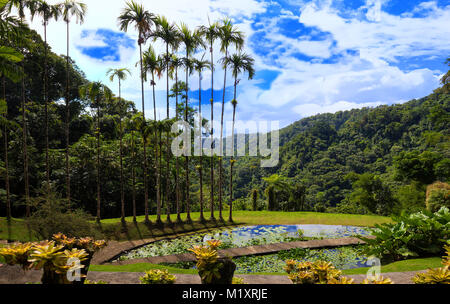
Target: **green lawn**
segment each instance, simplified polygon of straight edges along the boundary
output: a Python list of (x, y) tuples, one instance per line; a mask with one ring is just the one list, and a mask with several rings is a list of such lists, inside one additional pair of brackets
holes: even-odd
[[(234, 222), (224, 224), (229, 226), (240, 225), (265, 225), (288, 224), (319, 224), (340, 225), (363, 226), (371, 227), (377, 224), (392, 222), (391, 218), (388, 217), (369, 215), (337, 214), (308, 212), (278, 212), (260, 211), (256, 212), (248, 211), (235, 211), (233, 214)], [(199, 223), (199, 213), (192, 213), (191, 217), (194, 222), (190, 224), (185, 223), (181, 225), (167, 225), (161, 228), (157, 228), (144, 224), (144, 216), (139, 216), (136, 224), (132, 222), (132, 217), (126, 218), (127, 224), (124, 228), (120, 221), (120, 218), (102, 220), (100, 225), (93, 223), (106, 239), (119, 240), (129, 240), (142, 239), (207, 229), (223, 226), (224, 223), (216, 222)], [(26, 226), (24, 221), (19, 219), (13, 219), (11, 225), (11, 229), (9, 229), (5, 218), (0, 218), (0, 239), (4, 240), (9, 239), (21, 241), (33, 241), (37, 239), (29, 231)], [(157, 217), (151, 214), (150, 219), (154, 223)], [(181, 214), (182, 219), (186, 220), (186, 214)], [(224, 217), (228, 218), (228, 213), (224, 211)], [(176, 220), (176, 215), (172, 215), (172, 220)]]
[[(167, 269), (170, 273), (179, 274), (197, 274), (196, 269), (180, 269), (168, 266), (158, 265), (146, 263), (136, 263), (138, 264), (120, 265), (119, 266), (113, 265), (93, 265), (90, 267), (90, 271), (110, 272), (144, 272), (153, 269)], [(442, 266), (442, 257), (432, 257), (428, 258), (424, 258), (405, 260), (381, 266), (381, 273), (396, 272), (416, 271), (425, 270), (431, 268), (437, 268)], [(344, 270), (343, 275), (366, 274), (369, 268), (355, 268), (357, 269)], [(288, 275), (285, 273), (253, 273), (253, 275)]]

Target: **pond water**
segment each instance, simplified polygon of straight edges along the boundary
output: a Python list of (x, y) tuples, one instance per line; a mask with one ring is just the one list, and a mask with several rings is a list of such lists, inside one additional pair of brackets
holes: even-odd
[[(295, 241), (299, 240), (325, 238), (339, 238), (359, 235), (366, 236), (371, 234), (368, 228), (360, 227), (333, 225), (257, 225), (255, 226), (249, 226), (215, 230), (205, 233), (197, 233), (176, 238), (177, 239), (159, 241), (131, 251), (119, 257), (119, 260), (125, 260), (176, 254), (185, 253), (194, 246), (205, 244), (207, 240), (215, 239), (223, 241), (219, 249), (223, 249), (261, 245)], [(343, 257), (342, 250), (328, 249), (326, 252), (328, 256), (336, 256)], [(355, 262), (355, 254), (346, 252), (345, 257), (352, 256), (351, 262)], [(314, 251), (311, 251), (310, 257), (314, 257)], [(345, 262), (344, 264), (350, 264)]]

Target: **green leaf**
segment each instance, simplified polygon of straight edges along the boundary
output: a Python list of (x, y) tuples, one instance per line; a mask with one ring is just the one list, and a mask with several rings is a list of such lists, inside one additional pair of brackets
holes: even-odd
[(0, 46), (0, 58), (6, 59), (6, 60), (17, 63), (22, 61), (24, 58), (24, 57), (21, 53), (17, 52), (14, 48), (4, 46)]

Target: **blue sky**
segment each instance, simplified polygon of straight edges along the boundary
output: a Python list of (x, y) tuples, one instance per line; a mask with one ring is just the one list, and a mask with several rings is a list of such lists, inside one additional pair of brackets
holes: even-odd
[[(247, 36), (245, 51), (255, 58), (256, 76), (251, 82), (243, 75), (238, 91), (238, 120), (279, 120), (282, 127), (305, 117), (316, 114), (384, 104), (400, 103), (427, 95), (439, 85), (439, 77), (449, 69), (444, 63), (450, 52), (450, 1), (351, 0), (314, 0), (310, 1), (294, 0), (262, 1), (256, 0), (196, 0), (173, 0), (168, 3), (142, 2), (152, 13), (165, 15), (170, 21), (187, 23), (191, 28), (207, 23), (208, 17), (214, 21), (228, 16)], [(137, 33), (131, 29), (128, 33), (119, 32), (117, 18), (125, 2), (121, 0), (101, 1), (87, 0), (88, 13), (84, 25), (71, 25), (71, 55), (90, 80), (102, 80), (115, 91), (117, 83), (110, 83), (105, 74), (109, 68), (129, 67), (134, 74), (123, 85), (123, 97), (135, 101), (140, 110), (140, 90), (138, 69), (134, 66), (138, 60)], [(55, 52), (65, 54), (65, 24), (52, 22), (49, 28), (49, 42)], [(223, 85), (223, 71), (219, 69), (215, 75), (215, 105), (216, 117), (220, 114), (221, 89)], [(165, 79), (160, 79), (157, 86), (157, 93), (159, 117), (165, 118)], [(205, 72), (203, 84), (204, 111), (209, 112), (209, 101), (211, 94), (211, 77), (209, 72)], [(198, 103), (198, 75), (192, 76), (192, 104)], [(151, 117), (153, 112), (150, 86), (146, 84), (146, 109)], [(226, 119), (231, 119), (231, 94), (227, 94)], [(32, 27), (42, 32), (41, 21), (33, 21)], [(163, 45), (157, 42), (153, 46), (163, 52)], [(214, 54), (216, 59), (222, 56), (218, 51)], [(205, 51), (200, 50), (197, 56), (201, 56)]]

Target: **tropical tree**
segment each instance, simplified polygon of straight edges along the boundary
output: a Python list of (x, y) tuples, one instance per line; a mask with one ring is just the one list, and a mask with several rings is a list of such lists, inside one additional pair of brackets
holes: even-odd
[[(133, 1), (129, 1), (118, 18), (119, 26), (122, 31), (127, 32), (130, 25), (134, 24), (138, 32), (138, 42), (140, 54), (141, 90), (142, 108), (144, 124), (146, 123), (145, 116), (144, 91), (144, 75), (143, 68), (142, 45), (146, 40), (146, 36), (150, 32), (155, 19), (154, 15), (148, 11), (141, 5)], [(144, 156), (144, 189), (145, 219), (145, 223), (150, 223), (149, 217), (148, 194), (148, 178), (147, 174), (148, 166), (146, 144), (146, 140), (144, 136), (143, 140)]]
[(233, 109), (232, 136), (232, 151), (233, 151), (230, 162), (230, 208), (229, 221), (232, 222), (232, 215), (233, 193), (233, 167), (235, 162), (234, 157), (234, 136), (235, 120), (237, 103), (237, 86), (239, 82), (238, 75), (244, 73), (248, 73), (248, 80), (253, 79), (255, 73), (254, 66), (254, 59), (249, 56), (250, 55), (243, 53), (245, 54), (234, 54), (230, 57), (225, 57), (222, 61), (224, 70), (231, 69), (234, 80), (234, 97), (232, 101)]
[[(169, 97), (170, 93), (169, 86), (169, 68), (171, 57), (169, 51), (169, 47), (174, 51), (178, 48), (179, 44), (179, 37), (177, 28), (175, 24), (171, 23), (163, 16), (158, 16), (155, 21), (156, 26), (156, 30), (152, 34), (155, 40), (158, 39), (162, 40), (166, 46), (166, 53), (164, 59), (166, 74), (167, 93), (166, 108), (167, 114), (166, 118), (169, 119), (170, 118), (169, 107)], [(166, 139), (166, 174), (165, 178), (166, 182), (166, 186), (164, 198), (166, 208), (167, 216), (167, 221), (170, 222), (169, 190), (170, 153), (169, 144), (169, 132), (171, 131), (167, 130)]]
[(130, 164), (131, 168), (131, 184), (132, 196), (133, 222), (136, 223), (137, 221), (136, 216), (137, 218), (136, 203), (136, 132), (138, 128), (136, 125), (135, 116), (131, 118), (125, 120), (125, 126), (129, 133), (125, 140), (126, 144), (129, 148), (131, 156), (131, 160)]
[(215, 220), (214, 211), (214, 157), (213, 150), (214, 138), (213, 136), (214, 132), (213, 128), (214, 116), (214, 53), (213, 46), (215, 41), (220, 37), (219, 28), (219, 24), (217, 22), (204, 26), (200, 26), (200, 33), (202, 34), (206, 41), (208, 41), (210, 45), (210, 54), (211, 58), (210, 62), (211, 76), (211, 97), (210, 101), (211, 109), (211, 119), (210, 123), (211, 129), (210, 134), (211, 138), (211, 142), (210, 177), (210, 202), (211, 220)]
[[(221, 45), (221, 52), (225, 54), (224, 60), (227, 60), (228, 56), (229, 47), (234, 45), (237, 50), (241, 50), (244, 44), (244, 37), (243, 33), (236, 28), (232, 23), (230, 19), (223, 19), (219, 29), (219, 37)], [(225, 99), (227, 79), (227, 70), (225, 67), (224, 74), (224, 81), (222, 102), (221, 121), (220, 143), (219, 144), (220, 149), (219, 166), (219, 217), (223, 222), (222, 212), (223, 206), (222, 208), (223, 201), (222, 203), (223, 168), (223, 134)]]
[[(190, 59), (191, 54), (200, 46), (204, 46), (204, 43), (201, 38), (201, 33), (197, 30), (191, 31), (186, 24), (182, 23), (179, 28), (180, 34), (180, 41), (184, 44), (185, 48), (186, 55), (185, 60), (186, 82), (186, 89), (185, 112), (185, 121), (188, 122), (189, 87), (189, 75), (192, 71), (192, 63)], [(186, 185), (186, 201), (187, 221), (191, 222), (192, 220), (190, 216), (190, 198), (189, 167), (189, 156), (185, 155)], [(190, 144), (190, 142), (186, 144)]]
[(69, 205), (71, 197), (70, 192), (70, 163), (69, 159), (70, 131), (69, 123), (70, 125), (70, 94), (69, 96), (70, 88), (70, 84), (69, 53), (69, 28), (72, 16), (76, 16), (76, 22), (81, 24), (84, 22), (84, 18), (87, 11), (87, 7), (84, 3), (71, 0), (66, 0), (61, 4), (63, 20), (66, 22), (66, 48), (67, 52), (66, 57), (66, 92), (65, 96), (66, 110), (65, 129), (66, 145), (66, 150), (65, 154), (66, 158), (66, 194)]
[[(28, 129), (27, 124), (25, 94), (25, 75), (26, 74), (22, 73), (21, 80), (21, 97), (22, 131), (22, 154), (24, 170), (24, 188), (25, 192), (26, 214), (27, 218), (31, 215), (30, 206), (30, 197), (29, 174), (29, 170), (28, 147), (27, 139)], [(9, 0), (4, 8), (8, 9), (9, 12), (11, 12), (12, 8), (16, 8), (20, 19), (20, 22), (23, 23), (26, 16), (25, 13), (25, 8), (29, 9), (32, 17), (35, 13), (35, 7), (34, 2), (37, 0)], [(24, 61), (21, 61), (21, 68), (24, 72)], [(24, 52), (24, 44), (22, 44), (22, 55)], [(6, 21), (6, 18), (0, 18)]]
[[(206, 60), (203, 60), (204, 55), (201, 60), (194, 60), (194, 69), (198, 72), (199, 76), (199, 107), (198, 111), (200, 127), (200, 130), (202, 130), (202, 95), (202, 72), (206, 69), (210, 68), (211, 66), (210, 62)], [(203, 207), (203, 168), (202, 170), (203, 162), (203, 157), (202, 136), (199, 141), (200, 145), (199, 149), (200, 151), (200, 165), (196, 167), (199, 171), (200, 193), (200, 221), (204, 222)]]
[[(124, 189), (123, 166), (123, 127), (122, 122), (123, 116), (121, 110), (119, 114), (120, 144), (120, 181), (121, 203), (121, 221), (125, 224), (125, 202)], [(116, 78), (118, 79), (119, 89), (119, 100), (118, 98), (119, 105), (119, 109), (122, 110), (122, 104), (123, 106), (121, 95), (121, 81), (126, 80), (127, 74), (131, 75), (130, 69), (125, 68), (121, 68), (117, 69), (109, 69), (106, 74), (110, 76), (111, 83)]]
[(89, 100), (91, 108), (97, 108), (97, 124), (95, 133), (97, 140), (97, 214), (96, 218), (97, 222), (100, 222), (101, 216), (101, 200), (100, 177), (100, 134), (101, 136), (100, 124), (101, 104), (110, 100), (112, 96), (112, 92), (107, 86), (100, 82), (93, 82), (86, 85), (80, 87), (79, 92), (81, 98)]
[(275, 205), (276, 203), (276, 196), (275, 192), (278, 191), (284, 191), (288, 190), (289, 191), (291, 187), (286, 177), (278, 174), (274, 174), (269, 177), (262, 178), (268, 185), (265, 191), (266, 195), (268, 199), (268, 207), (269, 211), (275, 211), (276, 207)]
[(36, 15), (40, 16), (43, 20), (44, 32), (44, 66), (43, 89), (44, 93), (45, 115), (45, 148), (46, 177), (47, 187), (50, 187), (50, 178), (49, 155), (49, 131), (48, 106), (49, 102), (48, 97), (48, 55), (47, 32), (47, 27), (51, 19), (57, 21), (61, 14), (61, 9), (60, 5), (53, 5), (49, 4), (46, 0), (37, 0), (30, 3), (31, 19), (33, 20)]

